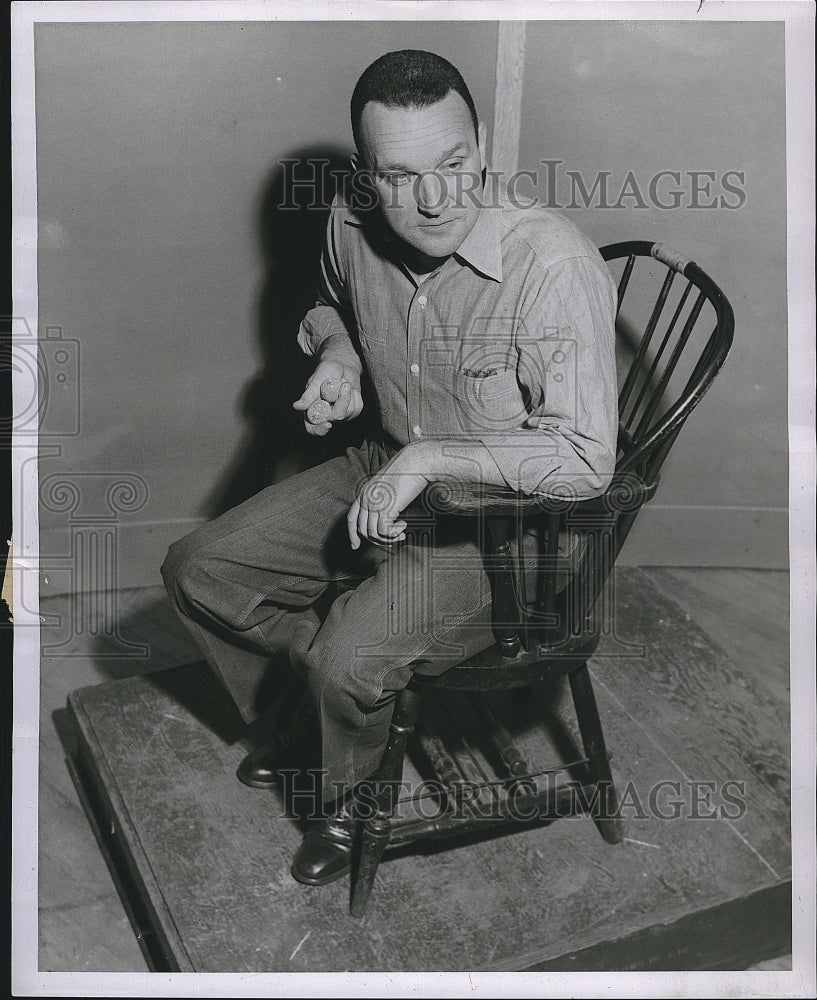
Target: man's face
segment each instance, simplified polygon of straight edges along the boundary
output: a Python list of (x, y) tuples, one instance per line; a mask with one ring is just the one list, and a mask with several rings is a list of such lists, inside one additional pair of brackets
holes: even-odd
[(374, 183), (386, 223), (392, 231), (424, 260), (445, 258), (457, 250), (476, 222), (482, 188), (481, 172), (485, 164), (485, 138), (483, 125), (476, 136), (467, 105), (459, 94), (451, 90), (443, 100), (427, 108), (402, 108), (388, 107), (378, 102), (369, 102), (363, 109), (360, 124), (362, 168), (372, 171)]

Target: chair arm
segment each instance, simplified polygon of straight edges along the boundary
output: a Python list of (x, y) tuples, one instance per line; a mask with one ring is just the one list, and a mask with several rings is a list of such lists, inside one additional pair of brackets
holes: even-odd
[(623, 473), (616, 473), (606, 491), (600, 496), (582, 500), (566, 497), (558, 498), (537, 494), (527, 495), (509, 488), (474, 482), (461, 482), (445, 481), (433, 484), (426, 490), (425, 501), (433, 512), (471, 516), (482, 514), (507, 516), (565, 512), (576, 509), (589, 512), (618, 512), (636, 509), (653, 497), (658, 485), (658, 479), (648, 485), (633, 470)]

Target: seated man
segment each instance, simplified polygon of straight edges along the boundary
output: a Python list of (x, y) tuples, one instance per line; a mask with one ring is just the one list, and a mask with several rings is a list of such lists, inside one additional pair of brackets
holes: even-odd
[(463, 79), (451, 63), (431, 53), (409, 50), (386, 54), (366, 69), (353, 92), (351, 113), (360, 183), (333, 203), (322, 257), (319, 300), (302, 321), (297, 342), (318, 363), (295, 407), (305, 413), (307, 433), (322, 435), (362, 412), (362, 369), (369, 374), (381, 432), (345, 454), (272, 486), (172, 545), (162, 570), (172, 602), (248, 722), (257, 714), (252, 687), (274, 658), (285, 653), (314, 696), (322, 741), (322, 796), (330, 818), (312, 824), (291, 867), (295, 879), (318, 886), (349, 872), (354, 817), (347, 808), (354, 786), (375, 772), (385, 747), (394, 699), (421, 662), (425, 671), (440, 672), (491, 644), (490, 589), (469, 521), (430, 538), (413, 534), (402, 513), (429, 484), (453, 478), (510, 487), (528, 494), (595, 496), (604, 491), (614, 470), (617, 422), (614, 346), (615, 286), (597, 250), (572, 224), (548, 209), (512, 207), (486, 166), (485, 131)]

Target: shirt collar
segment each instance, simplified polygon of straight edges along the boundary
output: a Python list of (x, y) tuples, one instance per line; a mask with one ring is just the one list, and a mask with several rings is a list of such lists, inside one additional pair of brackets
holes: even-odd
[(501, 283), (503, 276), (501, 246), (501, 213), (500, 202), (494, 198), (494, 179), (488, 171), (482, 199), (483, 203), (479, 210), (476, 223), (455, 254), (479, 272)]

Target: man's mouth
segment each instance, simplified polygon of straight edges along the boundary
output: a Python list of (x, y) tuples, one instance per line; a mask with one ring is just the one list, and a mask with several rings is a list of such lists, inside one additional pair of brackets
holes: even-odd
[(451, 219), (442, 222), (438, 222), (421, 224), (421, 228), (428, 229), (434, 229), (446, 227), (456, 221), (455, 219)]

